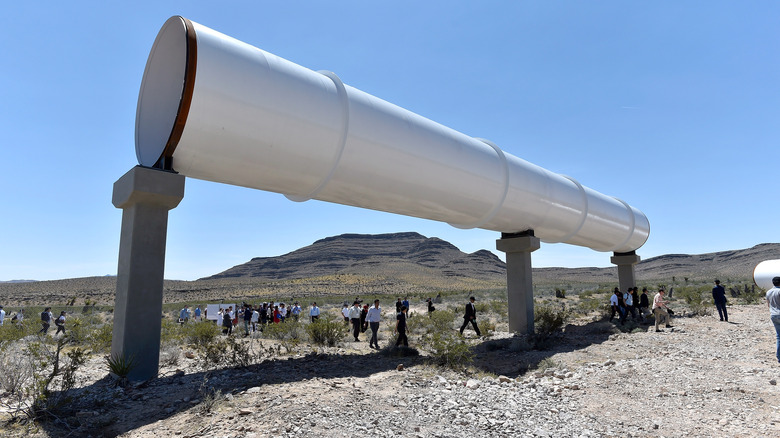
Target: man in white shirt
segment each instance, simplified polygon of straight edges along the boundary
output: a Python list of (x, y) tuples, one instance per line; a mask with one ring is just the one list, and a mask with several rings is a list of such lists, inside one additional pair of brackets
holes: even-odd
[(360, 332), (360, 317), (361, 311), (359, 302), (355, 301), (352, 307), (349, 308), (348, 316), (353, 326), (353, 334), (355, 342), (359, 341), (358, 337)]
[(310, 310), (310, 314), (311, 322), (315, 322), (318, 318), (319, 320), (320, 311), (319, 307), (318, 307), (316, 302), (313, 302)]
[(349, 304), (344, 303), (343, 307), (341, 312), (344, 318), (344, 322), (346, 326), (347, 325), (349, 324), (349, 315), (350, 309), (348, 305)]
[(0, 305), (0, 326), (3, 326), (6, 312), (4, 310), (2, 305)]
[(633, 320), (636, 320), (636, 311), (634, 305), (634, 301), (633, 288), (629, 287), (627, 293), (624, 294), (624, 301), (626, 312), (630, 312)]
[(260, 315), (259, 311), (255, 308), (252, 312), (251, 323), (252, 327), (252, 331), (255, 332), (257, 331), (257, 324), (259, 320), (260, 316)]
[(776, 330), (776, 357), (780, 363), (780, 277), (774, 277), (772, 280), (774, 287), (766, 293), (766, 299), (770, 312), (770, 318)]
[(285, 303), (280, 303), (279, 309), (279, 313), (281, 322), (284, 322), (287, 316), (287, 310)]
[(372, 331), (372, 336), (370, 340), (370, 348), (374, 348), (379, 349), (378, 340), (377, 336), (380, 324), (381, 316), (381, 309), (379, 305), (379, 301), (377, 298), (374, 302), (374, 306), (369, 308), (368, 312), (366, 316), (366, 320), (369, 324)]

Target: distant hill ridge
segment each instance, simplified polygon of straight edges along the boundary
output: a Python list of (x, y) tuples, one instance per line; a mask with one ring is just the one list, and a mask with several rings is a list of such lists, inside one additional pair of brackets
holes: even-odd
[[(505, 265), (492, 251), (480, 250), (470, 254), (464, 253), (450, 243), (435, 237), (429, 238), (415, 232), (404, 232), (378, 235), (346, 234), (321, 239), (308, 246), (278, 257), (259, 257), (204, 279), (234, 278), (281, 279), (305, 278), (342, 273), (371, 273), (389, 276), (416, 267), (437, 270), (443, 275), (483, 279), (499, 279), (505, 276)], [(751, 278), (754, 267), (763, 260), (780, 259), (780, 243), (764, 243), (747, 249), (726, 251), (696, 255), (672, 254), (649, 258), (636, 265), (637, 278), (657, 279), (678, 276), (702, 277), (713, 276)], [(599, 268), (595, 267), (571, 268), (534, 268), (534, 277), (553, 279), (557, 278), (589, 281), (614, 280), (616, 276), (615, 267)]]
[(270, 279), (306, 278), (341, 273), (363, 273), (370, 271), (391, 277), (394, 271), (405, 270), (415, 266), (437, 270), (447, 276), (458, 276), (472, 278), (494, 278), (505, 274), (505, 264), (494, 254), (489, 251), (481, 250), (470, 254), (466, 254), (450, 243), (435, 237), (429, 238), (414, 232), (405, 232), (378, 235), (346, 234), (321, 239), (308, 246), (278, 257), (258, 257), (205, 279), (249, 277), (253, 278)]

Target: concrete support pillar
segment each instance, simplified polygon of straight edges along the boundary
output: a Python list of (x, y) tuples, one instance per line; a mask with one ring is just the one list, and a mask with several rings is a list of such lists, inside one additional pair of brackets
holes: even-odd
[(185, 177), (172, 172), (138, 166), (128, 172), (115, 182), (112, 201), (114, 206), (123, 209), (118, 264), (112, 347), (111, 354), (116, 357), (133, 358), (135, 364), (128, 377), (131, 380), (145, 380), (158, 376), (163, 294), (163, 280), (167, 229), (168, 211), (177, 206), (183, 197)]
[(509, 331), (524, 334), (532, 334), (534, 330), (534, 310), (531, 253), (540, 248), (540, 239), (535, 237), (532, 230), (523, 233), (511, 234), (502, 233), (502, 238), (496, 241), (496, 248), (506, 254), (508, 306)]
[(614, 264), (618, 266), (618, 273), (619, 287), (621, 292), (625, 293), (629, 287), (633, 287), (636, 285), (635, 272), (635, 265), (642, 259), (633, 251), (629, 253), (614, 253), (610, 260)]

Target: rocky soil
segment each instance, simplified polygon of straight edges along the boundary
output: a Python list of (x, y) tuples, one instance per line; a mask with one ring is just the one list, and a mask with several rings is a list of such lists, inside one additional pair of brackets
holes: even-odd
[[(93, 359), (79, 375), (83, 387), (73, 391), (73, 399), (67, 410), (70, 423), (78, 426), (70, 431), (55, 422), (43, 423), (37, 431), (18, 426), (5, 429), (12, 435), (26, 436), (219, 437), (340, 437), (344, 436), (413, 437), (515, 436), (522, 437), (601, 437), (605, 436), (656, 437), (780, 437), (780, 366), (774, 358), (775, 334), (763, 305), (730, 307), (730, 322), (719, 322), (716, 317), (673, 318), (674, 327), (659, 334), (646, 325), (632, 333), (621, 333), (612, 323), (584, 320), (570, 326), (548, 351), (529, 350), (524, 340), (502, 332), (479, 340), (467, 331), (478, 357), (474, 367), (458, 372), (427, 365), (424, 357), (389, 357), (368, 348), (367, 343), (344, 343), (341, 347), (312, 351), (308, 347), (291, 356), (272, 356), (251, 367), (205, 371), (199, 368), (197, 359), (182, 358), (178, 366), (163, 368), (159, 379), (122, 388), (115, 386), (100, 359)], [(271, 351), (271, 340), (248, 340)]]

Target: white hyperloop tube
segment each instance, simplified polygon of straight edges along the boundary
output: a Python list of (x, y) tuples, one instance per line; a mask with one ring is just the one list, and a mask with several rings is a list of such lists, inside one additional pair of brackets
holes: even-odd
[(189, 177), (281, 193), (296, 201), (314, 199), (445, 222), (464, 229), (475, 227), (507, 233), (531, 230), (544, 242), (564, 242), (603, 251), (630, 252), (642, 246), (649, 236), (648, 218), (634, 207), (507, 153), (486, 140), (475, 139), (342, 83), (336, 74), (315, 72), (176, 15), (163, 24), (149, 55), (139, 95), (136, 122), (136, 153), (141, 166), (162, 165)]
[(775, 277), (780, 277), (780, 260), (768, 260), (759, 263), (754, 269), (753, 276), (755, 284), (760, 287), (767, 290), (774, 287), (772, 280)]

